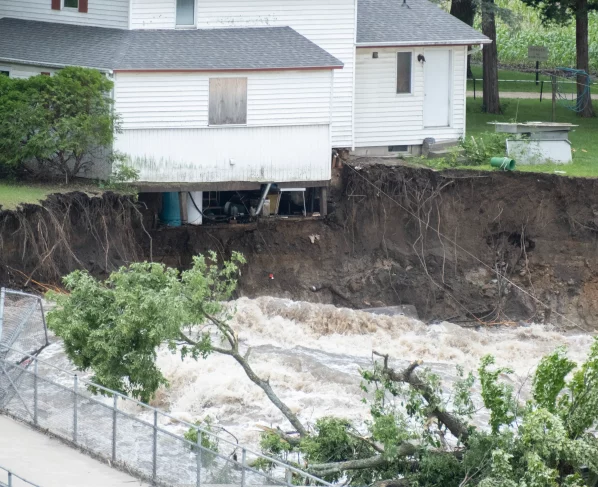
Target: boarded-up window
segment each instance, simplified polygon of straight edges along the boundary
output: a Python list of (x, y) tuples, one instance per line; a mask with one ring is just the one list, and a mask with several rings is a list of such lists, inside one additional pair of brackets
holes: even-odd
[(411, 93), (412, 65), (412, 52), (397, 52), (397, 93), (402, 94)]
[(211, 78), (210, 83), (209, 106), (209, 125), (247, 124), (247, 78)]

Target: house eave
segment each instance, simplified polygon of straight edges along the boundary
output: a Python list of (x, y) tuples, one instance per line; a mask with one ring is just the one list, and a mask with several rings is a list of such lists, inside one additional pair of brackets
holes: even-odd
[(63, 69), (67, 67), (77, 66), (96, 70), (104, 73), (113, 74), (113, 69), (91, 66), (86, 66), (66, 64), (52, 63), (36, 61), (3, 57), (0, 57), (0, 62), (22, 65), (27, 66), (34, 66), (57, 69)]
[(280, 67), (258, 68), (254, 67), (246, 68), (188, 68), (166, 69), (138, 68), (133, 69), (117, 68), (112, 71), (116, 73), (153, 73), (204, 72), (244, 72), (267, 71), (297, 71), (330, 70), (341, 69), (345, 66), (339, 65), (337, 66), (326, 66)]
[(459, 46), (470, 45), (489, 44), (493, 42), (489, 39), (482, 40), (478, 39), (476, 40), (454, 40), (432, 41), (404, 42), (361, 42), (356, 44), (356, 48), (365, 48), (388, 47), (409, 47), (432, 46)]

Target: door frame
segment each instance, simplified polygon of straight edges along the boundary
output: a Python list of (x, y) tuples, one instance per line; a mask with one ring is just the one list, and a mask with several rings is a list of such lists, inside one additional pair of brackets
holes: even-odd
[(423, 87), (424, 89), (422, 105), (422, 124), (424, 129), (431, 128), (449, 128), (453, 127), (454, 120), (453, 119), (453, 106), (454, 78), (454, 49), (449, 47), (435, 47), (431, 48), (424, 48), (424, 58), (427, 52), (434, 51), (447, 51), (449, 55), (448, 84), (448, 118), (447, 125), (433, 126), (425, 125), (425, 106), (426, 84), (426, 75), (427, 67), (425, 62), (424, 66)]

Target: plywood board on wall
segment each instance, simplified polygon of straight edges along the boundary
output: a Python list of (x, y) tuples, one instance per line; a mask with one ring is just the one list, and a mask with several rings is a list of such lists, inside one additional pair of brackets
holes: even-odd
[(209, 125), (228, 125), (232, 124), (239, 125), (247, 123), (247, 78), (211, 78), (209, 90)]

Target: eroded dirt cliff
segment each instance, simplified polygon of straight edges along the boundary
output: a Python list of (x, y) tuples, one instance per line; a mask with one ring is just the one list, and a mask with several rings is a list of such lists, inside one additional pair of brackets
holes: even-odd
[(152, 205), (133, 204), (127, 198), (109, 194), (93, 198), (81, 194), (51, 197), (44, 205), (0, 213), (1, 251), (0, 282), (17, 288), (37, 282), (57, 284), (61, 274), (83, 266), (100, 276), (130, 260), (149, 259), (185, 268), (193, 255), (212, 249), (225, 258), (234, 250), (244, 253), (248, 260), (240, 281), (239, 294), (249, 296), (269, 295), (362, 308), (413, 303), (422, 319), (475, 323), (487, 322), (547, 321), (569, 327), (598, 328), (598, 181), (528, 173), (437, 171), (419, 168), (370, 164), (354, 169), (347, 166), (335, 175), (328, 219), (316, 220), (263, 219), (255, 224), (168, 228), (157, 227)]

